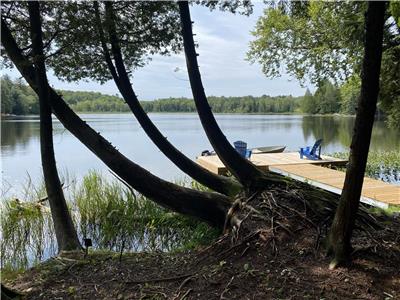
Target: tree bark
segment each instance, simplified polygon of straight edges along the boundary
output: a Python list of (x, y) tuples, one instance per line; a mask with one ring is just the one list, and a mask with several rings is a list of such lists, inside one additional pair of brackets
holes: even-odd
[(366, 33), (364, 47), (365, 49), (362, 68), (361, 81), (361, 90), (351, 144), (349, 160), (343, 189), (328, 238), (328, 252), (334, 254), (334, 258), (330, 264), (330, 268), (334, 268), (339, 265), (349, 262), (351, 250), (351, 239), (360, 199), (364, 176), (368, 155), (379, 89), (379, 81), (382, 53), (382, 48), (384, 17), (386, 2), (377, 1), (368, 3), (368, 8), (365, 17), (365, 27)]
[(98, 6), (98, 2), (94, 2), (98, 30), (106, 62), (115, 82), (125, 101), (148, 136), (159, 149), (166, 156), (181, 170), (200, 183), (216, 191), (226, 195), (235, 195), (240, 191), (241, 185), (237, 182), (227, 177), (217, 175), (212, 173), (199, 165), (187, 157), (171, 144), (163, 135), (154, 124), (143, 109), (133, 89), (123, 61), (122, 55), (115, 28), (115, 23), (113, 10), (111, 2), (105, 2), (106, 12), (106, 26), (111, 44), (111, 49), (115, 63), (115, 67), (112, 61), (107, 45), (105, 36), (103, 30)]
[[(98, 157), (112, 170), (132, 187), (147, 197), (160, 205), (176, 212), (196, 217), (214, 226), (223, 227), (226, 214), (231, 204), (231, 199), (218, 193), (202, 192), (198, 191), (176, 185), (161, 179), (155, 176), (130, 160), (119, 152), (114, 146), (95, 131), (75, 114), (57, 93), (47, 84), (49, 95), (50, 103), (54, 113), (63, 125), (91, 151)], [(35, 71), (34, 67), (22, 53), (12, 35), (5, 21), (2, 19), (1, 30), (2, 40), (2, 44), (8, 56), (28, 83), (37, 94), (39, 89), (36, 84)]]
[(48, 97), (47, 80), (44, 59), (39, 2), (35, 1), (30, 1), (27, 6), (29, 11), (32, 45), (32, 54), (34, 59), (35, 69), (35, 76), (40, 108), (40, 137), (41, 157), (45, 186), (49, 201), (59, 251), (82, 249), (72, 220), (65, 199), (57, 170), (53, 144), (51, 108), (48, 101)]
[(257, 167), (247, 160), (239, 155), (229, 142), (221, 130), (217, 123), (207, 99), (202, 82), (199, 70), (193, 37), (192, 29), (192, 25), (188, 3), (187, 1), (178, 1), (179, 6), (183, 37), (187, 68), (191, 87), (195, 103), (202, 125), (211, 144), (221, 160), (233, 175), (245, 186), (250, 189), (264, 187), (269, 183), (274, 182), (280, 182), (279, 177), (271, 173), (262, 173)]

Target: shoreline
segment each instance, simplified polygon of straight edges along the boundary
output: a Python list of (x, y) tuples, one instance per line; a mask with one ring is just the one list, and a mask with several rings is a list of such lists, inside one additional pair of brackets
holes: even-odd
[[(261, 112), (252, 113), (234, 112), (216, 112), (215, 115), (291, 115), (302, 116), (325, 117), (350, 117), (354, 118), (356, 115), (341, 114), (337, 113), (329, 114), (309, 114), (298, 112), (284, 112), (280, 113), (268, 112), (263, 113)], [(22, 119), (39, 118), (39, 115), (23, 115), (5, 114), (1, 114), (1, 120), (15, 120)], [(96, 114), (101, 115), (114, 115), (133, 114), (129, 111), (123, 112), (112, 112), (114, 111), (107, 112), (99, 111), (101, 112), (91, 111), (77, 111), (76, 114), (87, 114), (92, 115)], [(172, 114), (170, 115), (178, 114), (197, 115), (197, 112), (179, 112), (165, 111), (161, 111), (153, 112), (151, 111), (147, 114), (167, 114), (165, 115)], [(380, 118), (377, 120), (381, 120)]]

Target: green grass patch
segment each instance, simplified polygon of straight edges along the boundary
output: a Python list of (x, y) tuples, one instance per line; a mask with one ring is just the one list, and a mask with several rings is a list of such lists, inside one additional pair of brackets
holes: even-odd
[[(94, 170), (84, 177), (80, 185), (67, 178), (65, 185), (68, 189), (65, 194), (71, 211), (71, 215), (78, 231), (79, 239), (88, 238), (92, 239), (93, 249), (98, 250), (102, 249), (119, 253), (133, 251), (180, 251), (194, 248), (200, 245), (208, 244), (218, 236), (219, 231), (195, 219), (168, 211), (142, 195), (130, 189), (116, 179), (110, 179)], [(43, 185), (33, 186), (29, 181), (25, 188), (24, 201), (11, 198), (1, 202), (1, 262), (2, 274), (6, 277), (13, 277), (18, 270), (23, 270), (57, 253), (57, 246), (49, 207), (47, 201), (39, 204), (38, 200), (45, 196)], [(180, 184), (203, 190), (202, 186), (196, 183), (180, 181)]]

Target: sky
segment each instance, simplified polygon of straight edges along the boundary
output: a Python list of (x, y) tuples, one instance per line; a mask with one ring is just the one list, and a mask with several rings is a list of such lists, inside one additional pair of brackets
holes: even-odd
[[(199, 54), (198, 61), (206, 93), (210, 96), (243, 96), (248, 95), (259, 96), (264, 94), (273, 96), (280, 95), (290, 95), (297, 96), (304, 95), (306, 88), (301, 86), (296, 79), (284, 74), (280, 78), (268, 79), (261, 71), (261, 66), (256, 63), (252, 65), (245, 59), (250, 40), (254, 39), (250, 32), (254, 29), (255, 25), (265, 6), (261, 1), (254, 4), (254, 13), (248, 17), (215, 10), (211, 12), (208, 8), (197, 5), (191, 7), (191, 15), (194, 22), (193, 30), (196, 35), (195, 39), (199, 46), (197, 50)], [(168, 56), (153, 56), (149, 64), (135, 72), (132, 84), (140, 100), (151, 100), (159, 98), (178, 97), (192, 97), (187, 75), (184, 54), (179, 54)], [(58, 89), (82, 91), (96, 91), (107, 94), (119, 94), (114, 82), (110, 81), (102, 85), (94, 81), (71, 83), (60, 81), (49, 71), (48, 77), (51, 85)], [(13, 78), (20, 77), (19, 71), (15, 70), (2, 70), (2, 73), (8, 74)]]

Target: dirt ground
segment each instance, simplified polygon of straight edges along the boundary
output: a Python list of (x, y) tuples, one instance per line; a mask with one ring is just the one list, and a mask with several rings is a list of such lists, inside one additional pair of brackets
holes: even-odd
[[(273, 207), (265, 195), (251, 203), (264, 217), (243, 212), (240, 216), (243, 221), (239, 231), (230, 232), (222, 236), (212, 245), (188, 252), (170, 253), (128, 253), (122, 254), (93, 252), (86, 257), (73, 257), (53, 258), (34, 268), (30, 269), (11, 282), (4, 282), (7, 286), (23, 293), (27, 299), (226, 299), (400, 299), (400, 229), (398, 217), (386, 217), (378, 219), (381, 229), (355, 230), (353, 242), (353, 263), (346, 268), (328, 269), (330, 258), (325, 256), (322, 241), (326, 234), (326, 227), (317, 224), (323, 224), (323, 217), (300, 210), (301, 205), (293, 205), (288, 209)], [(284, 199), (279, 203), (290, 203)]]

